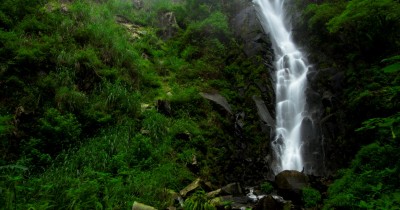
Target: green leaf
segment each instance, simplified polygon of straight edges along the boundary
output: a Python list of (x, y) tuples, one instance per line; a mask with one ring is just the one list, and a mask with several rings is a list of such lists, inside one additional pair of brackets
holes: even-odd
[(392, 64), (383, 68), (382, 70), (386, 73), (391, 73), (398, 72), (400, 69), (400, 63), (395, 63), (393, 64)]
[(400, 61), (400, 55), (398, 55), (388, 58), (382, 60), (381, 62), (384, 63), (382, 62), (387, 62)]
[(7, 165), (3, 166), (0, 166), (0, 170), (9, 169), (19, 169), (24, 171), (28, 170), (28, 168), (24, 166), (18, 165)]

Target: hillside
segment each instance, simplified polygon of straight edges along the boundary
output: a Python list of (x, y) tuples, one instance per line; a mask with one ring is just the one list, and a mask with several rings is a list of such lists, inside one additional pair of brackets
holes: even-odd
[[(243, 186), (254, 186), (265, 193), (276, 192), (271, 163), (271, 140), (274, 134), (272, 122), (265, 114), (275, 115), (275, 100), (273, 70), (274, 55), (268, 35), (261, 28), (251, 1), (245, 0), (224, 1), (200, 0), (2, 0), (0, 5), (0, 206), (4, 209), (130, 209), (135, 201), (162, 209), (179, 204), (173, 196), (198, 178), (218, 189), (230, 183), (239, 183)], [(294, 39), (308, 55), (313, 68), (308, 77), (310, 87), (307, 91), (308, 102), (318, 108), (318, 126), (324, 151), (321, 169), (315, 174), (310, 174), (310, 187), (303, 190), (293, 208), (336, 209), (394, 209), (400, 206), (399, 176), (400, 172), (399, 124), (400, 86), (400, 2), (393, 0), (310, 1), (294, 0), (287, 5), (291, 12)], [(198, 209), (189, 203), (196, 200), (205, 209), (216, 209), (205, 194), (204, 187), (186, 198), (187, 209)], [(233, 208), (226, 202), (217, 208)]]

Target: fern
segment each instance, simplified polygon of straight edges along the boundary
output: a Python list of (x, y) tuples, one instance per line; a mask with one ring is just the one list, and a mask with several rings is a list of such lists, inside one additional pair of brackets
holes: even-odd
[(216, 210), (216, 207), (211, 204), (207, 198), (207, 197), (204, 191), (200, 190), (201, 191), (196, 191), (193, 195), (186, 199), (184, 203), (184, 210)]

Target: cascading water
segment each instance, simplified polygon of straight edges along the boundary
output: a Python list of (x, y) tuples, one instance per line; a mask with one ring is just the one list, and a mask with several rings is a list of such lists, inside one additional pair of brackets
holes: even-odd
[(305, 90), (307, 85), (307, 80), (306, 75), (309, 68), (302, 54), (292, 41), (290, 31), (285, 24), (285, 13), (284, 6), (285, 0), (253, 0), (258, 10), (258, 15), (261, 23), (265, 31), (269, 32), (273, 44), (273, 48), (275, 52), (276, 84), (276, 134), (272, 146), (275, 154), (274, 161), (272, 168), (275, 174), (283, 170), (296, 170), (300, 171), (304, 168), (302, 154), (302, 147), (303, 143), (301, 129), (301, 125), (303, 120), (306, 116), (305, 108), (306, 104)]

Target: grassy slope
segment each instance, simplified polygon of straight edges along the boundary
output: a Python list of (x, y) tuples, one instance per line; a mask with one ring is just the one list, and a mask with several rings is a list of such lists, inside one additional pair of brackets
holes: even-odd
[[(1, 192), (0, 205), (7, 209), (128, 209), (135, 200), (162, 208), (170, 205), (166, 189), (179, 190), (195, 176), (213, 177), (217, 181), (221, 181), (218, 164), (223, 163), (226, 149), (234, 137), (233, 133), (224, 133), (223, 129), (230, 128), (229, 116), (199, 96), (199, 91), (219, 91), (231, 101), (237, 99), (236, 84), (243, 84), (243, 77), (259, 70), (246, 60), (238, 45), (232, 38), (226, 17), (218, 3), (199, 4), (195, 1), (172, 2), (163, 0), (146, 1), (142, 9), (135, 8), (131, 1), (110, 0), (106, 1), (75, 1), (63, 4), (53, 1), (7, 1), (0, 2), (0, 43), (1, 47), (0, 82), (2, 86), (0, 104), (0, 132), (1, 148), (0, 186)], [(160, 39), (160, 16), (173, 10), (179, 25), (174, 36), (168, 40)], [(155, 106), (155, 100), (167, 100), (173, 109), (167, 114), (157, 113)], [(195, 156), (197, 159), (200, 171), (194, 174), (186, 167), (192, 163)], [(128, 29), (117, 22), (117, 15), (136, 27), (133, 31)], [(250, 136), (254, 136), (251, 125), (249, 129)], [(133, 37), (132, 32), (139, 35)]]

